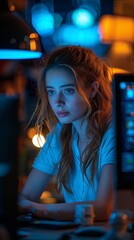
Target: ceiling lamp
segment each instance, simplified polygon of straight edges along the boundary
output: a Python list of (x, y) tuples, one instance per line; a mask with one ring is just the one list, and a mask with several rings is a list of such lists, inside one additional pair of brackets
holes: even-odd
[(0, 35), (1, 33), (0, 41), (0, 60), (6, 60), (13, 59), (11, 60), (24, 59), (36, 59), (40, 58), (42, 54), (41, 51), (41, 47), (39, 37), (37, 33), (31, 29), (24, 19), (18, 14), (14, 11), (10, 11), (9, 7), (8, 2), (7, 0), (1, 0), (0, 5)]

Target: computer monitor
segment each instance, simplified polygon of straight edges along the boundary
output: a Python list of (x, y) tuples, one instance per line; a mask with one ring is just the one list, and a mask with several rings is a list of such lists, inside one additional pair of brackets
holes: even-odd
[[(9, 96), (5, 94), (0, 94), (0, 232), (2, 228), (9, 236), (11, 240), (13, 240), (17, 239), (16, 230), (16, 224), (17, 204), (17, 169), (18, 147), (19, 126), (18, 117), (18, 98), (15, 94), (15, 96)], [(2, 239), (7, 239), (6, 237)]]
[(114, 75), (112, 85), (113, 83), (113, 108), (114, 122), (116, 138), (116, 158), (117, 180), (116, 184), (117, 188), (117, 190), (124, 189), (134, 189), (134, 75), (132, 74), (124, 73), (126, 74), (116, 74)]

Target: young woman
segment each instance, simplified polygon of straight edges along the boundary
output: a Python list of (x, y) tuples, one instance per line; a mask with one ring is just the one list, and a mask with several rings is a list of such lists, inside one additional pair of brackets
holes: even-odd
[[(77, 46), (65, 46), (67, 47), (58, 48), (46, 56), (42, 60), (42, 69), (41, 74), (38, 80), (38, 100), (35, 112), (37, 133), (40, 134), (47, 123), (50, 130), (45, 143), (34, 162), (33, 167), (22, 190), (19, 195), (18, 206), (19, 211), (26, 212), (34, 212), (35, 216), (63, 220), (74, 220), (75, 208), (77, 204), (92, 203), (94, 207), (95, 215), (95, 221), (102, 220), (107, 220), (113, 208), (114, 200), (114, 164), (115, 158), (114, 133), (111, 118), (112, 113), (111, 102), (112, 95), (111, 92), (111, 83), (109, 80), (109, 73), (108, 68), (104, 62), (99, 58), (89, 49)], [(44, 191), (53, 175), (57, 175), (57, 188), (63, 192), (65, 203), (49, 204), (40, 204), (39, 200), (42, 193)]]

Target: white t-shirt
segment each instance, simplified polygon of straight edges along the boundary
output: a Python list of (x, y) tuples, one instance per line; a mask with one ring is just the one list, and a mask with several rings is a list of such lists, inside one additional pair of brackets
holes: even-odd
[[(77, 143), (78, 135), (74, 128), (73, 129), (74, 132), (73, 137), (72, 147), (74, 155), (74, 167), (68, 178), (68, 184), (72, 191), (72, 193), (69, 193), (62, 185), (62, 191), (64, 196), (65, 202), (86, 201), (95, 200), (97, 192), (99, 180), (101, 172), (103, 166), (107, 164), (114, 164), (115, 162), (115, 142), (114, 131), (112, 126), (111, 125), (105, 133), (101, 142), (98, 153), (98, 170), (96, 174), (95, 173), (94, 183), (93, 185), (89, 183), (89, 182), (85, 176), (83, 176), (81, 168), (80, 157), (79, 149)], [(57, 174), (58, 168), (56, 171), (55, 166), (58, 162), (60, 158), (61, 154), (60, 140), (59, 139), (61, 128), (62, 126), (58, 123), (51, 133), (49, 133), (46, 138), (46, 142), (40, 151), (32, 166), (36, 169), (45, 173), (47, 173), (53, 175)], [(89, 177), (90, 171), (90, 165), (87, 170), (89, 174), (88, 175)]]

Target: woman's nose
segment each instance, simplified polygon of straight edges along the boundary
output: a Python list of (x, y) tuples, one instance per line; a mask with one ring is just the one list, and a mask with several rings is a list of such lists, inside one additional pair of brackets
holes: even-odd
[(62, 105), (64, 105), (65, 102), (63, 93), (61, 92), (57, 94), (56, 97), (55, 102), (57, 106)]

